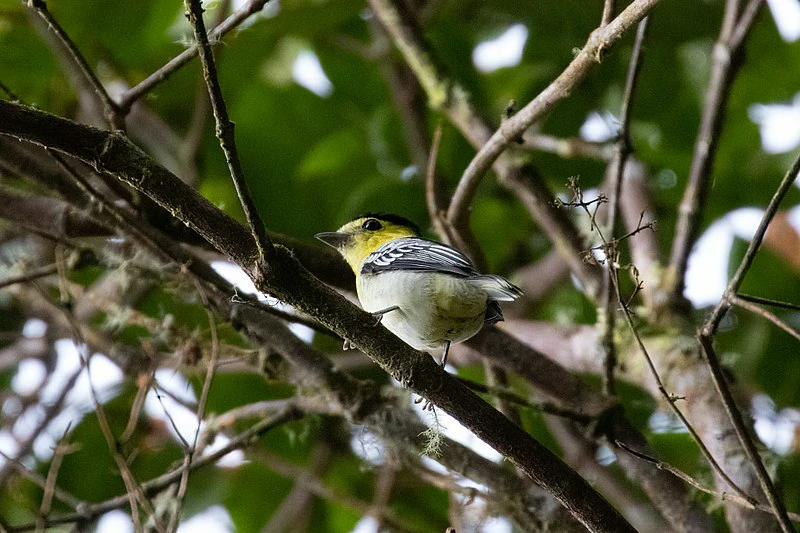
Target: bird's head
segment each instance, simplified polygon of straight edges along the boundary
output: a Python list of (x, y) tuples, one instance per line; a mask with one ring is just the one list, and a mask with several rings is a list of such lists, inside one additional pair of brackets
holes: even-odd
[(335, 232), (328, 232), (318, 233), (315, 237), (336, 249), (350, 265), (354, 272), (358, 272), (365, 258), (382, 245), (397, 238), (420, 236), (420, 230), (414, 223), (400, 216), (382, 213), (367, 213), (352, 220), (344, 225)]

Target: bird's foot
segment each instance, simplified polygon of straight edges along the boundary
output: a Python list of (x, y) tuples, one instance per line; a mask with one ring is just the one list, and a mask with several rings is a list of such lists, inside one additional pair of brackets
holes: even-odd
[(400, 306), (391, 306), (391, 307), (381, 310), (369, 313), (376, 319), (374, 326), (376, 326), (381, 323), (383, 316), (391, 311), (398, 310)]
[(420, 396), (415, 399), (414, 402), (416, 404), (424, 403), (421, 408), (424, 411), (429, 411), (433, 412), (435, 407), (434, 404)]

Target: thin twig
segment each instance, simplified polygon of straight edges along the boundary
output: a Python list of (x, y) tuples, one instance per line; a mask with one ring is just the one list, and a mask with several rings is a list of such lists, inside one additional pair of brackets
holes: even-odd
[[(198, 48), (196, 45), (188, 48), (147, 77), (141, 82), (124, 93), (119, 100), (118, 106), (121, 111), (127, 113), (133, 104), (157, 85), (165, 80), (186, 64), (198, 54)], [(236, 12), (230, 16), (223, 22), (214, 28), (208, 35), (210, 41), (217, 44), (226, 34), (237, 27), (248, 18), (262, 9), (270, 0), (250, 0)]]
[(766, 209), (735, 274), (731, 279), (721, 300), (706, 320), (702, 328), (702, 335), (710, 337), (715, 333), (723, 317), (732, 304), (731, 298), (736, 295), (760, 248), (770, 223), (777, 213), (780, 204), (793, 185), (800, 171), (800, 155), (798, 155), (789, 171), (785, 175), (777, 188)]
[(118, 439), (122, 443), (126, 443), (134, 433), (139, 422), (141, 413), (148, 393), (154, 381), (154, 372), (150, 371), (145, 374), (145, 381), (139, 385), (136, 395), (133, 400), (127, 424), (125, 428)]
[[(614, 236), (617, 221), (623, 180), (627, 159), (632, 150), (630, 135), (631, 109), (641, 67), (642, 50), (647, 31), (649, 17), (644, 17), (638, 26), (634, 45), (628, 69), (620, 114), (620, 127), (613, 157), (606, 170), (610, 178), (606, 228), (607, 234)], [(607, 394), (615, 394), (614, 372), (617, 361), (616, 345), (614, 338), (616, 319), (616, 300), (611, 271), (616, 268), (618, 253), (616, 246), (609, 246), (604, 251), (609, 260), (603, 275), (604, 286), (601, 295), (601, 307), (604, 318), (604, 330), (601, 342), (604, 359), (603, 391)], [(607, 1), (604, 7), (614, 10), (614, 1)]]
[[(770, 506), (759, 503), (751, 499), (745, 498), (733, 493), (715, 491), (706, 487), (692, 477), (681, 470), (671, 465), (656, 458), (635, 450), (616, 439), (615, 444), (630, 454), (674, 475), (702, 492), (718, 498), (723, 501), (728, 501), (749, 509), (761, 511), (769, 514), (773, 514), (773, 510)], [(800, 514), (789, 512), (788, 514), (791, 519), (795, 521), (800, 521)]]
[[(47, 479), (43, 476), (27, 467), (18, 459), (11, 457), (0, 449), (0, 457), (3, 457), (8, 465), (12, 466), (21, 476), (35, 484), (44, 491), (47, 486)], [(53, 485), (53, 496), (63, 503), (76, 510), (88, 504), (56, 485)]]
[[(32, 450), (34, 442), (47, 427), (57, 415), (61, 413), (63, 407), (67, 396), (74, 386), (83, 369), (79, 368), (68, 377), (55, 400), (50, 404), (46, 406), (40, 421), (23, 442), (18, 445), (18, 449), (14, 457), (14, 461), (19, 461), (26, 457)], [(12, 466), (13, 462), (7, 462), (0, 470), (0, 486), (4, 486), (14, 467)]]
[(119, 130), (124, 129), (124, 123), (123, 116), (118, 105), (112, 99), (75, 44), (48, 10), (45, 0), (27, 0), (27, 6), (35, 11), (44, 21), (57, 37), (90, 85), (103, 105), (106, 119), (112, 129)]
[(700, 436), (675, 402), (682, 398), (672, 395), (667, 391), (651, 357), (634, 323), (632, 313), (622, 296), (617, 269), (613, 269), (612, 281), (614, 285), (618, 303), (629, 328), (642, 354), (662, 396), (684, 425), (700, 449), (703, 455), (715, 471), (743, 498), (749, 499), (748, 495), (727, 475), (706, 446)]
[(754, 22), (755, 17), (757, 16), (764, 1), (765, 0), (750, 0), (747, 6), (741, 14), (732, 34), (732, 42), (739, 46), (741, 46)]
[(16, 284), (28, 282), (52, 275), (57, 272), (57, 266), (53, 264), (40, 267), (33, 270), (29, 271), (24, 274), (5, 279), (0, 281), (0, 289), (2, 289)]
[(761, 297), (748, 295), (740, 293), (736, 295), (738, 299), (748, 301), (757, 304), (770, 306), (793, 311), (800, 311), (800, 304), (795, 304)]
[(779, 318), (773, 313), (762, 308), (755, 304), (737, 296), (733, 296), (731, 300), (733, 304), (743, 308), (769, 321), (799, 341), (800, 341), (800, 334), (796, 330), (792, 328)]
[(370, 515), (375, 518), (377, 525), (377, 530), (381, 531), (384, 526), (385, 516), (390, 513), (390, 508), (389, 504), (393, 489), (397, 481), (398, 475), (398, 466), (389, 462), (385, 462), (378, 470), (374, 488), (370, 511)]
[(180, 479), (177, 491), (173, 499), (174, 504), (167, 531), (171, 533), (177, 530), (180, 518), (180, 512), (187, 493), (190, 467), (193, 457), (202, 452), (202, 448), (198, 447), (201, 425), (204, 418), (210, 389), (215, 375), (219, 356), (219, 341), (216, 320), (210, 309), (210, 304), (204, 289), (198, 280), (193, 278), (196, 290), (199, 295), (207, 316), (211, 337), (211, 354), (207, 361), (206, 373), (195, 413), (198, 423), (191, 446), (184, 448), (183, 474)]
[[(53, 456), (49, 467), (43, 492), (42, 500), (39, 511), (39, 521), (50, 513), (54, 496), (56, 491), (58, 473), (60, 469), (64, 456), (71, 451), (71, 447), (66, 443), (71, 426), (69, 423), (55, 447)], [(44, 528), (43, 523), (40, 527)]]
[(616, 9), (616, 0), (605, 0), (601, 20), (601, 27), (609, 24), (613, 20)]
[[(687, 429), (697, 444), (709, 463), (729, 485), (743, 497), (748, 497), (744, 491), (736, 485), (717, 462), (700, 437), (676, 403), (680, 398), (668, 393), (649, 353), (634, 323), (632, 313), (629, 307), (629, 301), (626, 302), (622, 295), (619, 277), (619, 270), (616, 257), (608, 257), (606, 261), (609, 274), (609, 280), (616, 299), (616, 304), (622, 312), (629, 328), (642, 354), (655, 381), (659, 392)], [(575, 197), (574, 203), (584, 209), (603, 242), (603, 249), (609, 254), (609, 249), (616, 250), (616, 246), (609, 246), (600, 229), (593, 221), (593, 215), (588, 211), (587, 204), (583, 202), (582, 193), (573, 179), (569, 182)], [(638, 227), (633, 233), (640, 231)]]
[(613, 145), (609, 143), (599, 143), (586, 141), (578, 137), (566, 138), (561, 138), (544, 134), (527, 134), (523, 136), (523, 142), (520, 146), (525, 149), (546, 152), (555, 154), (563, 158), (571, 158), (580, 157), (603, 161), (609, 161), (613, 155)]
[(209, 94), (216, 123), (215, 131), (227, 162), (231, 177), (258, 250), (258, 261), (254, 275), (262, 276), (274, 251), (273, 245), (267, 234), (266, 229), (249, 192), (239, 158), (235, 142), (234, 125), (229, 118), (219, 82), (215, 62), (203, 20), (203, 9), (200, 0), (183, 0), (187, 17), (192, 27), (198, 47), (198, 52)]
[(7, 86), (4, 83), (0, 82), (0, 91), (4, 92), (9, 99), (13, 102), (19, 102), (21, 101), (13, 91)]
[[(323, 483), (320, 476), (307, 467), (298, 467), (273, 454), (260, 453), (263, 463), (271, 470), (291, 480), (298, 486), (302, 487), (318, 497), (338, 503), (366, 515), (377, 510), (368, 503), (333, 489)], [(397, 516), (395, 512), (387, 508), (381, 518), (386, 522), (384, 526), (390, 526), (392, 531), (410, 533), (410, 527), (402, 523), (402, 516)]]
[(595, 420), (595, 417), (576, 412), (570, 409), (560, 407), (550, 402), (540, 402), (534, 403), (510, 391), (504, 387), (495, 387), (480, 383), (461, 377), (456, 378), (472, 390), (479, 393), (490, 395), (521, 407), (529, 408), (539, 412), (556, 416), (571, 420), (583, 424), (587, 424)]
[(425, 197), (427, 210), (432, 223), (437, 234), (443, 239), (447, 234), (447, 228), (444, 222), (443, 211), (443, 204), (439, 192), (439, 183), (436, 177), (436, 168), (443, 127), (441, 121), (436, 127), (429, 152), (425, 183)]
[[(429, 159), (426, 174), (426, 203), (430, 217), (438, 234), (447, 242), (451, 243), (456, 242), (467, 248), (470, 255), (481, 267), (486, 265), (484, 255), (476, 245), (469, 246), (459, 239), (460, 233), (449, 225), (441, 208), (440, 199), (438, 195), (438, 184), (436, 178), (436, 165), (442, 134), (442, 127), (441, 122), (436, 128), (429, 155)], [(487, 382), (498, 387), (504, 387), (508, 381), (508, 377), (504, 369), (496, 365), (485, 356), (482, 361)], [(510, 419), (519, 425), (520, 420), (518, 411), (503, 398), (497, 396), (497, 408)]]
[[(259, 436), (279, 426), (297, 419), (303, 414), (295, 406), (290, 406), (271, 417), (263, 419), (241, 433), (235, 436), (224, 446), (214, 452), (194, 460), (189, 467), (192, 472), (200, 468), (214, 463), (226, 455), (234, 451), (248, 446)], [(49, 518), (45, 520), (47, 526), (80, 522), (92, 519), (113, 510), (120, 509), (128, 503), (128, 494), (109, 499), (101, 502), (83, 506), (80, 511), (55, 518)], [(146, 495), (153, 496), (174, 484), (183, 474), (183, 467), (176, 469), (141, 484), (142, 489)], [(19, 533), (35, 529), (37, 525), (32, 523), (11, 527), (9, 531)]]
[[(88, 350), (84, 335), (74, 317), (67, 306), (63, 305), (59, 307), (72, 330), (73, 342), (80, 358), (81, 368), (86, 372), (88, 385), (97, 418), (98, 425), (105, 440), (110, 454), (115, 462), (126, 489), (126, 494), (131, 510), (131, 515), (136, 530), (142, 530), (139, 521), (139, 505), (141, 505), (145, 512), (152, 518), (155, 529), (160, 533), (166, 533), (164, 526), (158, 518), (152, 503), (142, 489), (130, 468), (126, 459), (120, 451), (119, 441), (114, 435), (104, 406), (100, 401), (91, 376), (90, 368), (91, 354)], [(66, 278), (66, 272), (60, 271), (59, 276)]]

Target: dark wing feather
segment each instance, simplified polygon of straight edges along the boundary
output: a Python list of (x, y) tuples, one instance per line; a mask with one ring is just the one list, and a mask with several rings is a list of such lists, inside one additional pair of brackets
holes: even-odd
[(472, 263), (460, 252), (449, 246), (418, 238), (409, 237), (394, 240), (384, 244), (366, 258), (362, 266), (362, 274), (375, 274), (383, 272), (396, 270), (417, 271), (422, 272), (437, 271), (444, 272), (461, 277), (466, 277), (479, 275)]

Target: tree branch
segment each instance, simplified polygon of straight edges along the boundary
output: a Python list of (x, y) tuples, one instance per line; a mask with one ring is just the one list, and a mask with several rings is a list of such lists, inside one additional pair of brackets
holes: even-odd
[(518, 138), (533, 124), (539, 120), (559, 102), (569, 96), (572, 90), (580, 84), (594, 65), (599, 62), (604, 52), (618, 41), (627, 30), (642, 19), (661, 0), (637, 0), (632, 3), (612, 21), (593, 32), (580, 52), (560, 75), (536, 97), (513, 116), (503, 122), (500, 127), (483, 145), (463, 173), (448, 210), (448, 218), (456, 222), (466, 216), (467, 208), (471, 203), (482, 178), (492, 165), (514, 140)]
[(776, 214), (781, 202), (790, 189), (800, 171), (800, 156), (798, 156), (793, 165), (781, 181), (769, 204), (736, 272), (730, 281), (722, 299), (704, 323), (699, 335), (699, 340), (706, 355), (706, 361), (713, 377), (715, 386), (722, 399), (729, 417), (736, 431), (737, 436), (755, 470), (762, 488), (783, 531), (790, 532), (794, 530), (786, 512), (783, 502), (767, 472), (732, 394), (718, 357), (713, 347), (713, 338), (722, 319), (733, 304), (736, 295), (762, 243), (770, 222)]
[(739, 16), (738, 11), (739, 0), (727, 0), (722, 28), (713, 49), (710, 79), (705, 95), (702, 117), (695, 143), (691, 166), (686, 186), (679, 208), (669, 267), (674, 284), (666, 303), (673, 306), (682, 302), (685, 283), (684, 279), (689, 255), (698, 235), (712, 177), (718, 142), (723, 126), (726, 108), (735, 76), (742, 63), (744, 42), (762, 0), (751, 0), (743, 15)]
[[(372, 318), (311, 276), (285, 249), (275, 248), (275, 256), (270, 259), (270, 268), (264, 277), (254, 279), (259, 290), (268, 293), (314, 317), (368, 355), (405, 386), (447, 412), (523, 470), (533, 480), (553, 494), (581, 523), (596, 531), (632, 531), (631, 526), (584, 480), (567, 467), (551, 452), (441, 369), (430, 356), (413, 350), (383, 327), (372, 327)], [(107, 133), (16, 104), (0, 101), (0, 133), (9, 134), (65, 152), (84, 161), (104, 173), (113, 174), (146, 195), (173, 214), (243, 266), (251, 265), (255, 244), (250, 234), (173, 175), (158, 165), (119, 134)], [(244, 233), (246, 238), (237, 240)]]
[[(198, 46), (188, 48), (154, 72), (138, 84), (124, 93), (117, 104), (121, 110), (127, 112), (133, 104), (157, 85), (166, 80), (198, 54)], [(271, 0), (249, 0), (246, 4), (211, 31), (208, 35), (210, 41), (215, 43), (220, 41), (226, 34), (237, 27), (248, 18), (262, 9)]]
[(36, 12), (54, 33), (67, 51), (77, 67), (93, 89), (97, 97), (103, 104), (106, 119), (112, 129), (124, 129), (123, 117), (118, 106), (111, 98), (106, 90), (74, 43), (48, 10), (45, 0), (27, 0), (27, 6)]
[[(395, 0), (370, 0), (370, 5), (413, 71), (427, 95), (429, 104), (433, 109), (443, 111), (476, 150), (484, 145), (491, 137), (492, 128), (471, 103), (467, 91), (455, 80), (449, 78), (426, 42), (412, 12), (402, 2)], [(554, 198), (547, 186), (529, 166), (520, 167), (517, 161), (509, 157), (502, 157), (495, 165), (501, 184), (519, 196), (543, 231), (554, 242), (554, 247), (568, 263), (589, 294), (593, 294), (599, 285), (600, 270), (590, 268), (580, 260), (580, 255), (585, 246), (578, 231), (564, 212), (553, 207)], [(446, 219), (454, 234), (454, 241), (470, 245), (473, 239), (469, 228), (467, 212), (460, 209), (454, 210), (452, 201)], [(462, 207), (467, 208), (470, 202), (464, 202)]]
[(250, 194), (239, 159), (235, 141), (234, 124), (229, 118), (219, 82), (215, 62), (203, 21), (201, 0), (184, 0), (186, 15), (193, 29), (205, 80), (207, 85), (216, 124), (216, 134), (225, 156), (226, 162), (249, 227), (254, 239), (258, 255), (255, 271), (257, 275), (269, 266), (269, 261), (274, 252), (274, 248), (267, 234), (266, 229)]
[[(605, 232), (613, 239), (617, 222), (624, 174), (628, 156), (633, 152), (630, 137), (631, 108), (641, 66), (642, 47), (646, 36), (648, 17), (644, 17), (639, 24), (628, 70), (620, 113), (620, 125), (614, 155), (607, 168), (607, 174), (610, 178), (609, 193), (606, 216)], [(611, 277), (616, 275), (619, 252), (618, 247), (606, 241), (598, 227), (598, 233), (603, 241), (606, 264), (603, 277), (603, 289), (601, 293), (601, 312), (604, 319), (600, 321), (605, 328), (601, 343), (605, 360), (605, 368), (603, 385), (606, 393), (613, 394), (615, 390), (614, 372), (617, 361), (616, 346), (614, 338), (616, 320), (617, 304), (614, 281)], [(606, 7), (613, 9), (613, 2), (607, 2)]]

